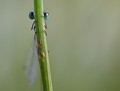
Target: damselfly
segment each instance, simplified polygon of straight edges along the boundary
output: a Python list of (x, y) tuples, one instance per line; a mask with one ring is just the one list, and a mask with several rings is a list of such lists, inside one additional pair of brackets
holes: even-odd
[[(31, 86), (35, 81), (37, 76), (37, 75), (39, 67), (38, 52), (38, 45), (36, 35), (36, 31), (35, 20), (32, 25), (31, 30), (34, 30), (34, 37), (31, 49), (30, 50), (25, 64), (24, 67), (25, 74)], [(29, 14), (29, 18), (32, 20), (35, 19), (35, 15), (34, 12), (30, 12)], [(48, 18), (49, 13), (47, 12), (43, 12), (44, 18), (44, 20), (47, 20)], [(47, 28), (47, 24), (45, 22), (45, 28)]]

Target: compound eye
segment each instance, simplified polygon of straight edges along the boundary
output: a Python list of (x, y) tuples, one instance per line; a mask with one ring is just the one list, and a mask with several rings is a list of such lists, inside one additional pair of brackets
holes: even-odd
[(30, 12), (29, 14), (29, 18), (32, 20), (35, 19), (35, 15), (34, 12)]
[(44, 19), (47, 20), (49, 16), (49, 13), (47, 12), (42, 13), (44, 14)]

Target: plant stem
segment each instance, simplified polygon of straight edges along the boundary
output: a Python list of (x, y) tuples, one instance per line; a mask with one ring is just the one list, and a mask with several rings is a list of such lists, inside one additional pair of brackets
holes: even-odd
[(44, 28), (45, 23), (44, 23), (43, 8), (43, 0), (34, 0), (34, 7), (35, 17), (36, 33), (38, 45), (38, 51), (39, 61), (41, 74), (43, 87), (43, 91), (53, 91), (52, 84), (51, 75), (50, 71), (49, 60), (47, 46), (45, 31), (45, 26)]

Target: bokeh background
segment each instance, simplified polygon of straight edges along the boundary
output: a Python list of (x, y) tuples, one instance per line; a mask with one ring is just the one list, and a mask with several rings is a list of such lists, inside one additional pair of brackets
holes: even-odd
[[(49, 52), (51, 71), (54, 91), (120, 91), (120, 1), (118, 0), (44, 0), (44, 9), (50, 12), (50, 16), (47, 22), (48, 26), (48, 31), (47, 29), (48, 34), (47, 39)], [(33, 0), (0, 0), (0, 91), (40, 91), (41, 86), (39, 77), (40, 73), (39, 73), (36, 81), (34, 85), (30, 86), (26, 78), (23, 70), (23, 66), (25, 62), (30, 47), (32, 42), (34, 33), (30, 30), (32, 22), (28, 17), (28, 13), (33, 10)]]

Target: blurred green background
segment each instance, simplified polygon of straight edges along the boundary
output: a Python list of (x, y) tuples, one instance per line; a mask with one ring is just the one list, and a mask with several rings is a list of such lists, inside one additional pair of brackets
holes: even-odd
[[(50, 17), (47, 22), (48, 26), (48, 35), (47, 37), (50, 61), (53, 84), (54, 91), (120, 91), (120, 1), (118, 0), (44, 0), (44, 9), (50, 12)], [(0, 91), (40, 91), (41, 85), (39, 79), (40, 72), (37, 78), (37, 80), (33, 86), (30, 86), (24, 74), (23, 67), (30, 47), (33, 39), (33, 31), (30, 31), (31, 26), (32, 22), (28, 17), (28, 13), (33, 10), (33, 0), (0, 0)]]

